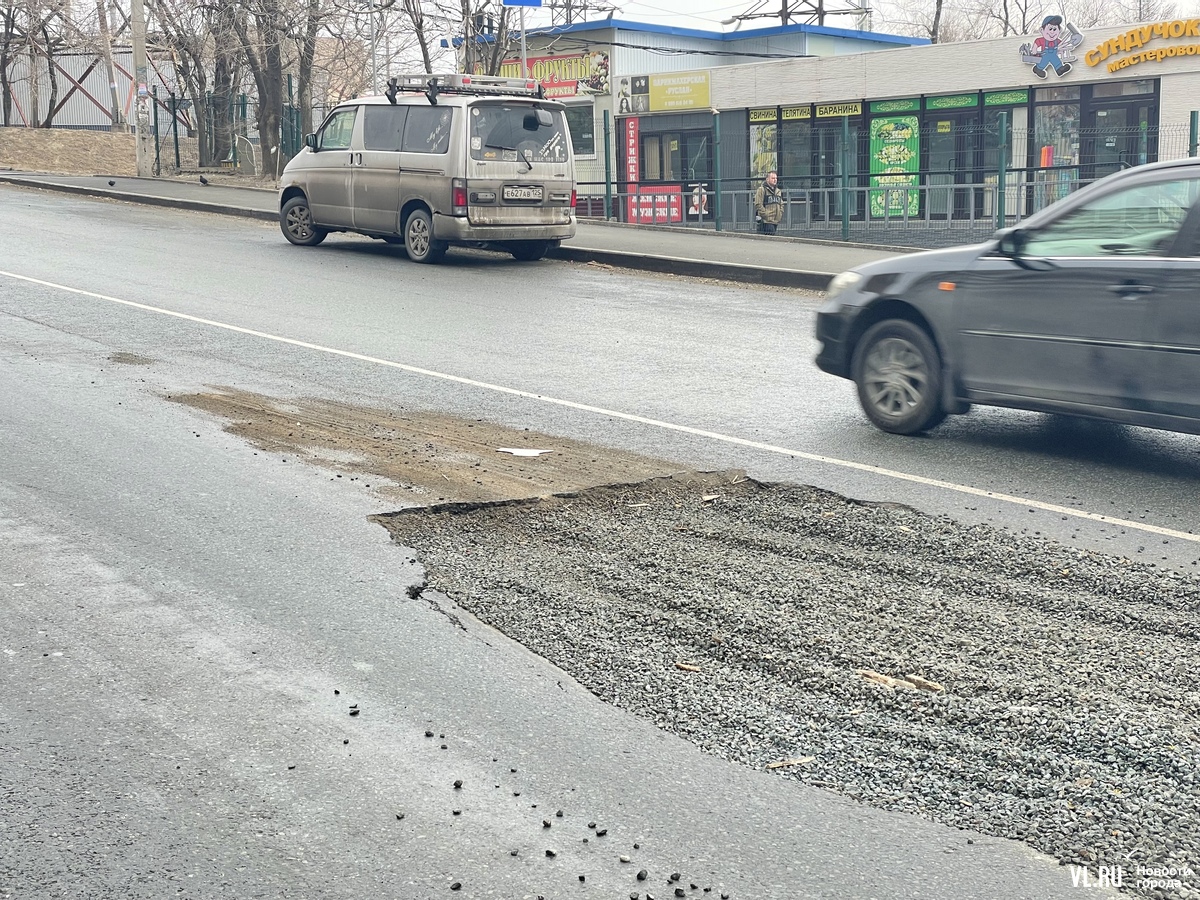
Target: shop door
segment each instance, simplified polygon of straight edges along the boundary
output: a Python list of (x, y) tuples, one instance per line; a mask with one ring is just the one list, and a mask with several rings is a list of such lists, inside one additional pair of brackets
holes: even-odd
[[(817, 124), (812, 131), (812, 171), (815, 190), (810, 202), (814, 219), (839, 220), (842, 213), (842, 127), (839, 119), (829, 124)], [(844, 155), (850, 190), (849, 198), (850, 214), (851, 218), (859, 218), (862, 214), (863, 191), (853, 190), (859, 186), (858, 126), (852, 124), (849, 130), (849, 145)]]
[(982, 144), (978, 117), (973, 114), (939, 114), (927, 127), (925, 156), (923, 168), (927, 170), (926, 216), (938, 219), (980, 217), (983, 212), (983, 194), (980, 169)]
[(1080, 150), (1081, 160), (1081, 179), (1088, 180), (1101, 178), (1116, 171), (1157, 160), (1157, 128), (1151, 126), (1157, 123), (1157, 105), (1153, 98), (1144, 98), (1137, 101), (1094, 105), (1085, 118)]

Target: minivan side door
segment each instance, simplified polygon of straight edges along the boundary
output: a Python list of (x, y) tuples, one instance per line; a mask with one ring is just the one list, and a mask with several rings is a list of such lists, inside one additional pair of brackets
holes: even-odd
[(433, 213), (448, 214), (451, 210), (451, 178), (466, 175), (459, 170), (466, 164), (461, 149), (451, 155), (451, 136), (455, 123), (455, 107), (418, 104), (408, 107), (402, 146), (400, 175), (402, 201), (417, 198), (425, 200)]
[(353, 212), (351, 202), (351, 172), (354, 156), (351, 149), (358, 107), (352, 106), (335, 110), (316, 135), (316, 146), (311, 165), (307, 168), (306, 191), (314, 221), (321, 226), (353, 227)]
[(362, 106), (362, 147), (361, 158), (356, 156), (351, 177), (355, 229), (365, 232), (383, 234), (398, 234), (402, 228), (399, 222), (400, 194), (400, 153), (408, 107), (403, 105), (369, 105)]

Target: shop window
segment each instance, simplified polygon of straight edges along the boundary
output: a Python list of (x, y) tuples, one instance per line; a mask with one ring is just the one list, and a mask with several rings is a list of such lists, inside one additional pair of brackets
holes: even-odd
[(712, 160), (710, 134), (706, 131), (691, 132), (670, 132), (642, 136), (641, 146), (643, 181), (677, 181), (698, 182), (711, 180)]
[(994, 172), (999, 166), (999, 150), (997, 138), (999, 134), (999, 118), (1002, 111), (1007, 114), (1006, 167), (1010, 169), (1023, 166), (1025, 158), (1025, 135), (1028, 123), (1028, 112), (1026, 107), (1014, 107), (1006, 109), (989, 108), (984, 111), (983, 169), (987, 172)]
[(812, 123), (807, 121), (786, 121), (782, 123), (780, 134), (780, 163), (779, 174), (781, 179), (794, 183), (798, 180), (811, 178), (813, 172)]
[(778, 168), (777, 152), (778, 146), (778, 122), (771, 122), (750, 123), (751, 176), (756, 179), (765, 177), (768, 172)]
[(566, 106), (566, 115), (574, 154), (578, 157), (596, 156), (594, 105), (589, 104), (574, 104)]
[(1093, 98), (1126, 96), (1146, 94), (1154, 94), (1156, 86), (1156, 80), (1152, 79), (1096, 84), (1092, 88), (1092, 94)]
[(1078, 100), (1080, 96), (1080, 87), (1076, 86), (1058, 86), (1035, 89), (1034, 94), (1034, 102), (1061, 102), (1071, 100)]
[(1051, 104), (1034, 107), (1034, 140), (1032, 163), (1034, 167), (1045, 168), (1053, 166), (1076, 165), (1078, 161), (1079, 144), (1080, 113), (1078, 104)]

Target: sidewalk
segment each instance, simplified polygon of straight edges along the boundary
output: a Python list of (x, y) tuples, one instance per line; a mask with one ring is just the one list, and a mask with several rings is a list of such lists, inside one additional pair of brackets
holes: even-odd
[[(577, 261), (594, 261), (629, 268), (823, 291), (833, 274), (866, 262), (891, 256), (904, 250), (867, 246), (671, 227), (627, 225), (596, 220), (580, 220), (576, 236), (551, 253), (552, 257)], [(51, 175), (0, 171), (0, 184), (11, 184), (85, 195), (271, 221), (278, 221), (277, 195), (274, 190), (193, 182), (176, 179), (144, 179), (128, 177)]]

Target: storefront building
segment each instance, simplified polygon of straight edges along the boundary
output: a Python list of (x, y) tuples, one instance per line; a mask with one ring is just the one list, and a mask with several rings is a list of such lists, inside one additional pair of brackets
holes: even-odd
[[(767, 59), (797, 60), (804, 57), (854, 55), (882, 48), (928, 44), (921, 39), (801, 24), (724, 33), (672, 28), (614, 20), (530, 31), (528, 38), (529, 75), (541, 82), (546, 95), (566, 103), (586, 214), (604, 215), (606, 186), (619, 198), (617, 217), (646, 221), (665, 218), (679, 221), (683, 194), (700, 184), (712, 186), (715, 170), (712, 88), (715, 71), (743, 67)], [(521, 60), (507, 59), (500, 74), (521, 76)], [(681, 60), (689, 66), (704, 66), (681, 71)], [(698, 203), (706, 205), (703, 191)]]
[[(1037, 33), (1028, 36), (932, 45), (887, 35), (800, 25), (737, 36), (626, 25), (599, 33), (593, 24), (536, 36), (552, 65), (567, 40), (578, 55), (590, 55), (588, 92), (600, 84), (593, 76), (603, 60), (604, 90), (561, 98), (575, 105), (572, 122), (580, 164), (581, 194), (618, 196), (610, 214), (631, 221), (677, 222), (688, 213), (711, 216), (709, 196), (719, 179), (722, 191), (748, 193), (772, 167), (791, 194), (806, 204), (806, 221), (841, 218), (845, 201), (853, 218), (902, 214), (930, 219), (991, 216), (999, 177), (1010, 187), (1037, 184), (1038, 192), (1019, 191), (1013, 196), (1030, 211), (1095, 178), (1132, 165), (1188, 155), (1192, 148), (1191, 113), (1200, 107), (1200, 18), (1083, 29), (1048, 10)], [(858, 189), (849, 199), (831, 189), (846, 181)], [(604, 157), (605, 112), (611, 124), (607, 166)]]
[[(725, 170), (755, 180), (774, 167), (793, 188), (820, 188), (846, 171), (853, 185), (882, 189), (854, 194), (853, 217), (905, 214), (930, 218), (971, 218), (991, 215), (992, 191), (1002, 171), (1007, 185), (1038, 183), (1040, 192), (1020, 192), (1020, 202), (1041, 206), (1079, 185), (1126, 167), (1193, 153), (1192, 111), (1200, 108), (1200, 19), (1109, 27), (1086, 34), (1054, 13), (1046, 15), (1039, 35), (907, 48), (842, 57), (770, 62), (712, 72), (712, 102), (720, 112), (723, 133), (746, 130), (746, 160), (731, 158)], [(834, 193), (818, 192), (826, 207), (808, 211), (815, 219), (841, 215)], [(844, 137), (849, 136), (849, 152), (839, 152)]]

